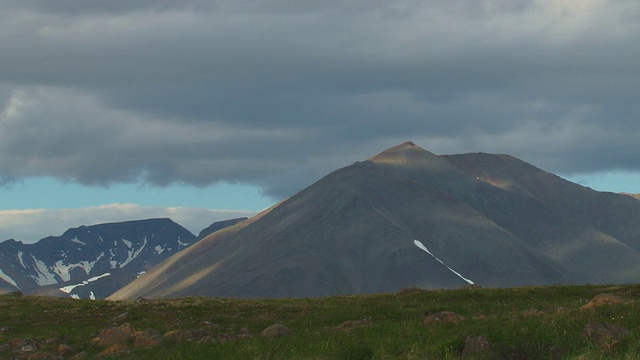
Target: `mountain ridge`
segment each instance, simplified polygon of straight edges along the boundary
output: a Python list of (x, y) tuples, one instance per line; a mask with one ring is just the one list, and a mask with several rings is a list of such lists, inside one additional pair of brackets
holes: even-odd
[[(362, 161), (335, 171), (265, 212), (222, 233), (203, 239), (196, 247), (183, 251), (112, 295), (109, 299), (129, 299), (139, 297), (221, 296), (226, 297), (308, 297), (393, 291), (412, 286), (428, 289), (461, 287), (468, 284), (456, 272), (482, 286), (496, 287), (522, 285), (566, 284), (640, 281), (640, 225), (640, 203), (630, 197), (598, 192), (572, 183), (509, 155), (471, 154), (438, 156), (410, 142), (405, 142)], [(416, 241), (429, 250), (423, 252)]]
[[(19, 290), (28, 294), (55, 296), (69, 296), (79, 298), (104, 298), (116, 290), (168, 257), (193, 244), (200, 239), (178, 224), (168, 218), (153, 218), (149, 219), (106, 223), (91, 225), (84, 225), (66, 230), (62, 235), (46, 237), (35, 243), (27, 244), (11, 239), (0, 243), (0, 290), (9, 291)], [(209, 228), (202, 230), (214, 231), (245, 219), (239, 218), (213, 223)]]

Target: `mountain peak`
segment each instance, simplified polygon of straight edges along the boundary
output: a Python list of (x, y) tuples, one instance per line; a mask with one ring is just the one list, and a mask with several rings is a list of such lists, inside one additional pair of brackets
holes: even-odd
[(417, 145), (411, 141), (406, 141), (402, 143), (392, 147), (382, 152), (391, 151), (396, 151), (412, 147), (417, 147)]
[(416, 145), (410, 141), (406, 141), (402, 143), (392, 147), (368, 159), (368, 160), (378, 164), (408, 166), (412, 166), (440, 161), (438, 156)]

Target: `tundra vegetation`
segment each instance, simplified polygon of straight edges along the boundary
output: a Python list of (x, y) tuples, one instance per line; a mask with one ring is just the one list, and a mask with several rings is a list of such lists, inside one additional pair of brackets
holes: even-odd
[(435, 290), (405, 289), (397, 293), (298, 299), (265, 299), (187, 298), (126, 301), (80, 300), (26, 296), (16, 293), (0, 295), (0, 359), (91, 359), (98, 357), (126, 359), (469, 359), (640, 359), (640, 285), (608, 286), (587, 285), (488, 289), (471, 287), (457, 290)]

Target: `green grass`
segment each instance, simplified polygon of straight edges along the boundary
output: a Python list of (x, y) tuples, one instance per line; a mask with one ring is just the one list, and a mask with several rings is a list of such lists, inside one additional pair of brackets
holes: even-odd
[[(117, 302), (59, 299), (26, 296), (0, 295), (0, 327), (12, 327), (10, 331), (0, 332), (0, 345), (17, 338), (32, 338), (43, 344), (43, 350), (54, 353), (58, 344), (63, 343), (73, 347), (76, 352), (85, 351), (90, 359), (104, 349), (91, 345), (90, 340), (103, 329), (129, 323), (139, 330), (154, 328), (162, 333), (179, 329), (204, 329), (217, 333), (238, 333), (245, 329), (255, 336), (249, 339), (204, 344), (168, 342), (152, 349), (132, 349), (130, 353), (114, 356), (120, 359), (441, 359), (461, 359), (465, 340), (469, 336), (483, 336), (491, 342), (490, 350), (463, 357), (477, 359), (640, 359), (640, 302), (599, 307), (592, 310), (579, 310), (581, 306), (597, 294), (605, 292), (615, 293), (629, 300), (640, 300), (640, 285), (619, 286), (579, 286), (529, 287), (506, 289), (467, 289), (444, 291), (416, 291), (403, 294), (381, 294), (308, 299), (240, 300), (213, 298), (192, 298), (157, 300), (142, 302)], [(591, 321), (606, 322), (625, 327), (630, 332), (618, 343), (608, 348), (593, 343), (583, 335), (584, 326)], [(463, 322), (422, 325), (425, 316), (443, 310), (453, 311), (467, 318)], [(283, 323), (292, 330), (290, 337), (266, 340), (256, 335), (273, 323)], [(344, 321), (371, 318), (373, 325), (346, 329), (336, 328)], [(533, 308), (542, 310), (566, 306), (566, 311), (536, 315), (524, 315), (523, 310)], [(10, 359), (15, 353), (0, 354), (1, 359)]]

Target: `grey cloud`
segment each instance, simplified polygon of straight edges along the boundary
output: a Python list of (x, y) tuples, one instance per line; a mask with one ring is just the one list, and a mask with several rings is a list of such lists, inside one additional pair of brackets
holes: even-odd
[(160, 0), (141, 0), (137, 1), (117, 0), (101, 0), (93, 1), (71, 0), (61, 0), (53, 2), (49, 1), (33, 0), (5, 0), (3, 4), (6, 9), (21, 10), (27, 10), (38, 12), (51, 13), (66, 16), (82, 15), (113, 14), (141, 11), (149, 11), (160, 12), (181, 9), (201, 10), (215, 7), (216, 2), (212, 1), (204, 1), (184, 0), (180, 1)]
[[(202, 185), (228, 179), (250, 181), (253, 174), (257, 176), (277, 170), (300, 158), (293, 148), (295, 144), (289, 138), (295, 137), (297, 142), (302, 137), (289, 129), (256, 131), (218, 123), (206, 124), (178, 124), (105, 108), (92, 96), (49, 88), (37, 88), (16, 91), (7, 102), (0, 127), (0, 166), (6, 173), (16, 176), (38, 176), (49, 175), (90, 184), (104, 185), (115, 182), (146, 180), (161, 184), (182, 181)], [(279, 146), (269, 153), (258, 151), (275, 141)]]
[[(5, 2), (0, 19), (0, 95), (8, 101), (0, 121), (0, 174), (6, 177), (48, 175), (93, 184), (144, 180), (159, 184), (184, 182), (202, 185), (219, 181), (239, 181), (262, 185), (268, 194), (286, 196), (332, 169), (363, 159), (395, 141), (411, 139), (437, 153), (480, 151), (510, 153), (550, 170), (562, 172), (589, 172), (613, 169), (640, 170), (640, 165), (631, 154), (640, 149), (633, 137), (639, 131), (640, 65), (640, 28), (636, 26), (640, 8), (636, 1), (596, 2), (570, 1), (407, 1), (303, 2), (293, 1), (85, 2), (60, 1), (54, 10), (47, 2)], [(7, 113), (18, 93), (28, 102), (20, 112)]]

